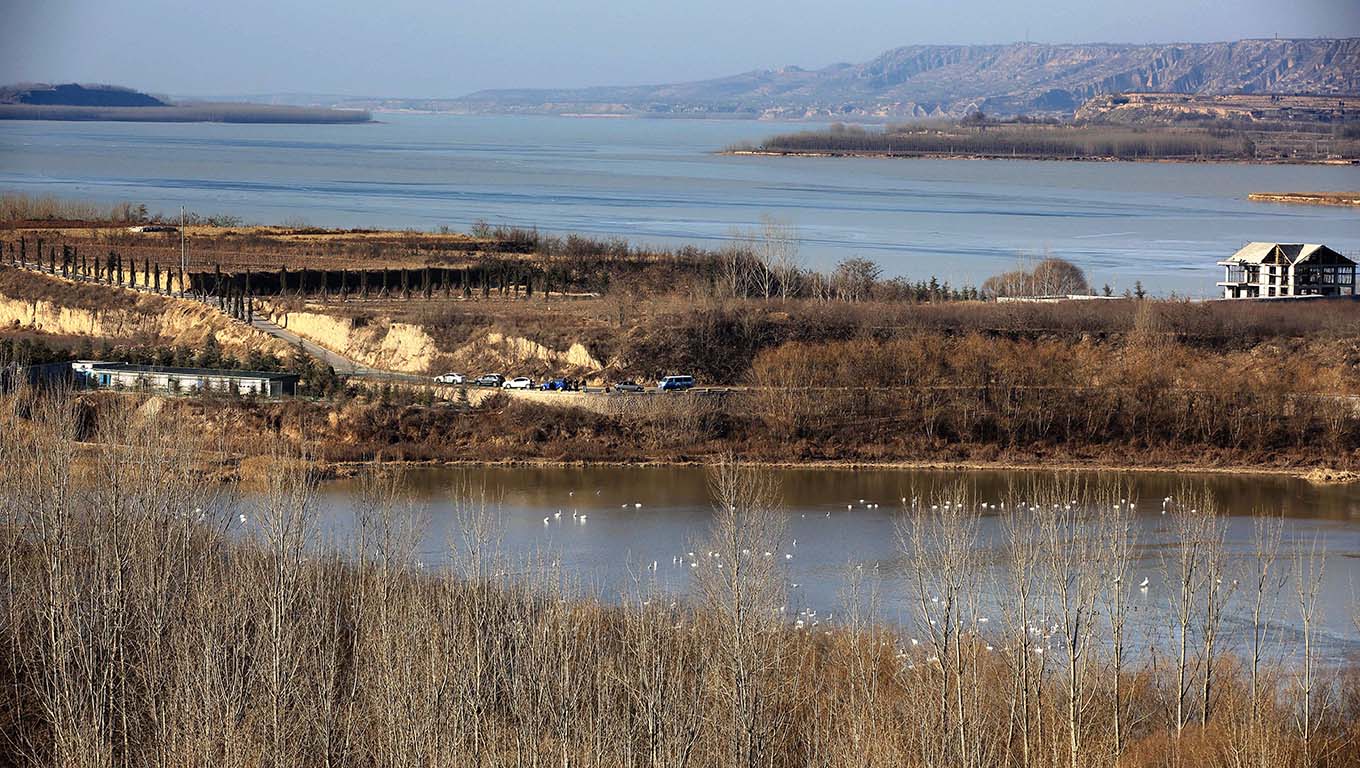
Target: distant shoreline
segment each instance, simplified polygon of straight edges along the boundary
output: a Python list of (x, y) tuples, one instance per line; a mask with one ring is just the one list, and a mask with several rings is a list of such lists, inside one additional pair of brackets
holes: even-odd
[[(1314, 165), (1347, 166), (1360, 165), (1360, 160), (1346, 159), (1307, 160), (1227, 158), (1186, 158), (1164, 157), (1128, 158), (1108, 156), (1078, 156), (977, 153), (891, 152), (872, 150), (796, 150), (728, 149), (715, 154), (729, 156), (774, 156), (832, 158), (903, 159), (1052, 161), (1059, 162), (1125, 163), (1235, 164), (1248, 165)], [(1319, 203), (1315, 204), (1349, 205), (1358, 203)], [(1249, 198), (1255, 200), (1258, 193), (1252, 193)], [(1312, 202), (1303, 200), (1290, 200), (1287, 202)]]
[(78, 122), (224, 123), (241, 124), (364, 124), (374, 122), (371, 113), (365, 110), (230, 103), (202, 103), (184, 105), (111, 107), (64, 105), (0, 104), (0, 120), (30, 120)]

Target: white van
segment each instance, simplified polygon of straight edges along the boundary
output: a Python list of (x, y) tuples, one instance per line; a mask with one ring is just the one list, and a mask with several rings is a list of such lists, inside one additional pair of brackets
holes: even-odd
[(657, 387), (658, 391), (681, 391), (689, 389), (694, 386), (694, 377), (687, 375), (672, 375), (665, 377), (658, 382)]

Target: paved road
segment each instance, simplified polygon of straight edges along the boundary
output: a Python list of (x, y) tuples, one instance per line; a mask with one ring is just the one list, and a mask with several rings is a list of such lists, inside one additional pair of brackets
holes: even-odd
[(253, 318), (251, 325), (256, 329), (282, 340), (292, 347), (300, 347), (310, 355), (334, 369), (338, 375), (346, 375), (361, 376), (379, 372), (353, 360), (305, 339), (258, 315)]
[(374, 379), (415, 383), (429, 383), (428, 377), (411, 374), (393, 372), (372, 368), (312, 342), (258, 315), (251, 322), (252, 327), (269, 334), (295, 347), (299, 346), (310, 355), (333, 368), (338, 375), (348, 377)]

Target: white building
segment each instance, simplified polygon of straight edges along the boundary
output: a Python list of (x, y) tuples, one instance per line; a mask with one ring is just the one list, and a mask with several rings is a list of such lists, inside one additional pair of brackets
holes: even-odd
[(70, 364), (77, 382), (86, 386), (101, 388), (179, 392), (215, 391), (248, 395), (276, 396), (294, 395), (299, 378), (297, 374), (216, 369), (184, 368), (137, 365), (124, 363), (81, 360)]
[(1354, 296), (1356, 291), (1356, 262), (1324, 245), (1313, 244), (1251, 242), (1228, 259), (1217, 263), (1225, 268), (1225, 278), (1216, 285), (1223, 287), (1223, 297), (1227, 299), (1302, 296)]

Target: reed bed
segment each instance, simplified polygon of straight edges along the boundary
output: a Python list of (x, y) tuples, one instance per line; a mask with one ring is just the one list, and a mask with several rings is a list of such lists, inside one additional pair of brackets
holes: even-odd
[[(1175, 595), (1164, 609), (1176, 653), (1150, 660), (1130, 652), (1121, 632), (1134, 540), (1131, 503), (1117, 487), (1083, 487), (1057, 478), (1017, 488), (994, 510), (960, 487), (938, 497), (904, 499), (900, 534), (916, 611), (906, 627), (875, 622), (875, 581), (852, 576), (839, 624), (787, 614), (780, 553), (788, 551), (776, 487), (758, 472), (720, 461), (711, 472), (714, 509), (711, 535), (695, 545), (695, 590), (688, 600), (662, 595), (640, 578), (634, 595), (617, 605), (585, 597), (553, 562), (511, 562), (499, 552), (497, 509), (473, 488), (453, 488), (458, 523), (437, 570), (423, 562), (420, 521), (402, 501), (400, 476), (377, 466), (360, 481), (353, 537), (331, 541), (319, 525), (317, 482), (307, 458), (279, 447), (258, 488), (242, 489), (206, 480), (203, 460), (220, 448), (178, 422), (135, 407), (101, 413), (96, 423), (69, 398), (22, 392), (0, 398), (0, 543), (5, 554), (0, 631), (0, 750), (9, 764), (64, 766), (180, 765), (941, 766), (1355, 766), (1360, 689), (1354, 667), (1327, 667), (1308, 642), (1287, 656), (1270, 655), (1263, 640), (1287, 620), (1311, 632), (1322, 560), (1318, 548), (1282, 548), (1279, 522), (1263, 517), (1257, 556), (1238, 563), (1223, 557), (1222, 515), (1210, 498), (1189, 494), (1170, 505), (1168, 518), (1184, 546), (1168, 552), (1162, 567)], [(978, 522), (983, 514), (1001, 516), (1007, 536), (1006, 586), (1014, 598), (989, 622), (981, 622)], [(1224, 654), (1221, 607), (1232, 582), (1258, 605), (1248, 657)]]

